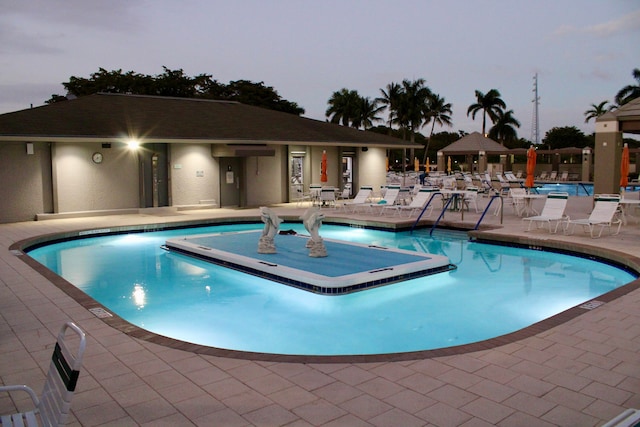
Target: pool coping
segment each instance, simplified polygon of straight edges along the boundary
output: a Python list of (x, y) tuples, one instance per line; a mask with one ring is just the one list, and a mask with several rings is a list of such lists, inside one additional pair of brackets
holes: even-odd
[[(167, 347), (211, 356), (269, 362), (300, 363), (362, 363), (408, 361), (463, 354), (495, 348), (531, 337), (565, 323), (579, 316), (640, 288), (640, 278), (589, 301), (563, 311), (555, 315), (513, 332), (478, 342), (436, 349), (397, 353), (357, 355), (293, 355), (250, 352), (224, 349), (185, 342), (151, 332), (130, 323), (117, 315), (75, 286), (29, 256), (24, 250), (51, 242), (76, 239), (92, 236), (157, 231), (186, 227), (196, 227), (237, 223), (257, 223), (261, 221), (259, 216), (219, 218), (211, 220), (194, 220), (165, 223), (117, 226), (100, 229), (81, 229), (65, 232), (45, 234), (15, 242), (8, 248), (12, 253), (109, 326), (132, 337)], [(615, 250), (584, 244), (559, 240), (550, 235), (543, 238), (499, 234), (490, 229), (475, 231), (460, 229), (467, 232), (471, 238), (489, 243), (506, 244), (537, 250), (548, 249), (612, 262), (635, 272), (640, 273), (640, 258)], [(400, 224), (374, 223), (371, 228), (399, 231), (407, 228)], [(327, 220), (326, 224), (333, 223), (356, 226), (367, 226), (368, 221), (353, 221), (345, 219), (337, 221)], [(300, 222), (297, 218), (284, 218), (290, 222)]]

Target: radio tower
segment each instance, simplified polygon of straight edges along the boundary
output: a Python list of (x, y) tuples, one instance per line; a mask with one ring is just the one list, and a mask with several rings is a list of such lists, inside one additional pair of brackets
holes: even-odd
[(539, 116), (538, 112), (540, 96), (539, 98), (538, 93), (538, 75), (537, 72), (534, 76), (534, 88), (533, 90), (534, 94), (534, 98), (532, 101), (534, 104), (531, 133), (531, 141), (536, 145), (540, 144), (539, 125)]

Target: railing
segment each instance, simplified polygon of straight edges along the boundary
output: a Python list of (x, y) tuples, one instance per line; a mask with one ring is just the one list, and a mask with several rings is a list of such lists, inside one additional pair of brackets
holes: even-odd
[(473, 230), (477, 230), (493, 202), (494, 200), (499, 199), (500, 199), (500, 224), (504, 223), (503, 222), (503, 209), (504, 205), (503, 198), (502, 196), (498, 194), (494, 194), (489, 201), (482, 214), (475, 226)]
[[(495, 199), (500, 199), (500, 224), (503, 224), (503, 205), (504, 205), (502, 196), (498, 194), (494, 194), (485, 208), (480, 217), (473, 230), (477, 230), (490, 208)], [(433, 201), (436, 195), (440, 195), (444, 199), (443, 193), (439, 192), (435, 192), (425, 205), (413, 224), (409, 232), (412, 233), (425, 212)], [(454, 197), (450, 197), (443, 205), (443, 207), (438, 217), (432, 226), (429, 235), (431, 236), (442, 218), (443, 218), (446, 211), (454, 200)], [(464, 209), (463, 205), (460, 209)]]

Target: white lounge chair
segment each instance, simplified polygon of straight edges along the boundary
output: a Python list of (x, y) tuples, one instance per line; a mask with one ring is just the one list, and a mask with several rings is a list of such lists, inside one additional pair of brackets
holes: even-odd
[(476, 213), (480, 213), (480, 209), (477, 202), (478, 196), (479, 188), (474, 186), (468, 186), (465, 190), (462, 201), (464, 206), (465, 206), (470, 210), (472, 205), (474, 208)]
[(568, 171), (563, 171), (560, 177), (560, 181), (568, 181), (569, 173)]
[(354, 199), (347, 201), (343, 202), (343, 209), (348, 213), (350, 208), (352, 213), (354, 213), (358, 207), (366, 206), (369, 203), (373, 189), (373, 186), (361, 186), (359, 190)]
[[(420, 211), (423, 209), (434, 193), (438, 191), (438, 187), (422, 187), (418, 193), (413, 199), (409, 205), (394, 205), (388, 206), (386, 205), (382, 207), (382, 213), (393, 211), (396, 215), (402, 216), (402, 212), (408, 212), (409, 219), (413, 213)], [(434, 207), (430, 204), (427, 210), (427, 216), (429, 216)]]
[[(539, 229), (547, 223), (550, 233), (556, 233), (560, 224), (565, 222), (565, 224), (569, 221), (569, 217), (564, 214), (568, 199), (568, 193), (564, 192), (550, 192), (547, 197), (545, 204), (540, 215), (523, 218), (523, 221), (530, 221), (526, 231), (531, 231), (533, 224), (536, 224)], [(552, 224), (555, 223), (555, 228), (552, 229)]]
[[(36, 409), (26, 412), (0, 416), (0, 420), (3, 427), (10, 426), (61, 426), (65, 424), (69, 415), (71, 402), (75, 389), (86, 345), (85, 334), (78, 326), (71, 322), (66, 322), (59, 331), (48, 373), (41, 396), (37, 396), (33, 389), (25, 385), (14, 385), (0, 386), (0, 392), (13, 392), (17, 391), (26, 392), (32, 401)], [(73, 348), (77, 347), (75, 354), (64, 339), (68, 328), (78, 335), (78, 339), (74, 341)]]
[[(586, 233), (587, 228), (592, 238), (597, 238), (601, 237), (602, 233), (605, 228), (609, 228), (611, 235), (617, 235), (620, 231), (622, 220), (616, 217), (619, 208), (620, 196), (616, 194), (601, 194), (594, 197), (595, 203), (593, 210), (588, 218), (582, 219), (570, 220), (566, 229), (567, 234), (572, 234), (576, 225), (581, 225)], [(598, 225), (601, 229), (596, 237), (593, 233)], [(616, 231), (612, 233), (612, 226), (617, 225)]]
[(395, 204), (400, 192), (400, 186), (390, 186), (385, 190), (384, 198), (376, 203), (371, 203), (366, 205), (367, 211), (369, 213), (382, 215), (383, 210), (382, 207), (395, 205)]

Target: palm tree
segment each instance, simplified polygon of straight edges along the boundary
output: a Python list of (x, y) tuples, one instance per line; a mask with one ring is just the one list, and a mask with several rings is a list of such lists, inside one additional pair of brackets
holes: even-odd
[(477, 99), (476, 103), (470, 105), (467, 112), (467, 117), (471, 112), (471, 116), (475, 121), (475, 115), (481, 110), (483, 114), (483, 122), (482, 131), (483, 135), (486, 135), (486, 116), (488, 115), (492, 122), (495, 123), (498, 117), (499, 112), (506, 108), (504, 101), (500, 98), (501, 94), (497, 89), (492, 89), (488, 91), (486, 95), (476, 89), (475, 94)]
[(622, 88), (617, 94), (615, 99), (618, 105), (621, 106), (627, 103), (636, 98), (640, 97), (640, 69), (636, 68), (632, 71), (632, 75), (638, 84), (634, 85), (628, 85)]
[(520, 128), (520, 123), (513, 115), (513, 110), (503, 111), (499, 110), (494, 126), (489, 130), (489, 137), (496, 140), (500, 141), (504, 147), (505, 143), (517, 140), (517, 132), (515, 128)]
[(392, 125), (395, 121), (394, 117), (397, 112), (397, 106), (402, 89), (401, 86), (396, 83), (392, 82), (386, 86), (386, 92), (384, 89), (380, 89), (381, 94), (382, 92), (382, 97), (375, 99), (379, 102), (385, 106), (389, 111), (388, 118), (389, 134), (393, 133), (392, 132)]
[(352, 122), (352, 127), (359, 128), (362, 126), (365, 130), (373, 126), (373, 122), (382, 121), (382, 119), (376, 115), (386, 107), (379, 105), (379, 100), (375, 99), (372, 101), (367, 97), (360, 97), (356, 112)]
[(415, 132), (422, 126), (427, 123), (429, 118), (424, 115), (427, 110), (427, 103), (432, 91), (426, 86), (424, 79), (418, 79), (414, 81), (410, 81), (405, 79), (402, 83), (402, 89), (397, 107), (397, 114), (396, 121), (403, 130), (406, 140), (406, 132), (410, 132), (410, 138), (411, 142), (415, 142)]
[(429, 137), (425, 146), (423, 158), (423, 163), (425, 163), (428, 155), (429, 144), (433, 135), (436, 123), (441, 126), (446, 125), (450, 127), (452, 126), (452, 122), (450, 114), (452, 114), (452, 104), (446, 103), (445, 99), (437, 94), (433, 93), (429, 96), (427, 108), (424, 115), (430, 118), (426, 121), (432, 120), (432, 125)]
[(606, 100), (601, 102), (601, 103), (597, 105), (595, 104), (591, 104), (591, 109), (584, 112), (585, 117), (585, 123), (588, 123), (591, 119), (595, 119), (604, 114), (610, 111), (616, 107), (613, 105), (606, 107), (609, 101)]
[(326, 117), (331, 117), (330, 121), (333, 123), (339, 123), (345, 126), (353, 126), (353, 122), (356, 117), (361, 98), (357, 91), (344, 88), (339, 91), (334, 92), (328, 102), (329, 106), (325, 113)]

